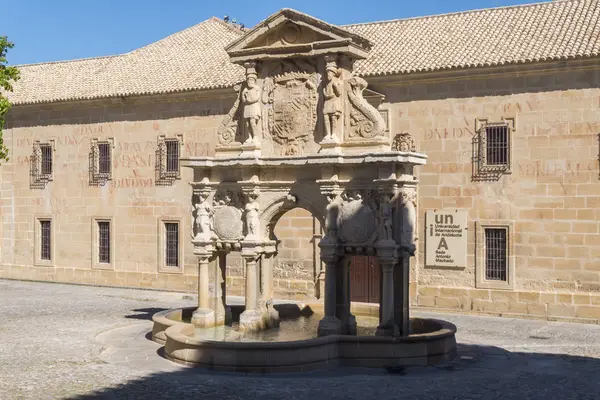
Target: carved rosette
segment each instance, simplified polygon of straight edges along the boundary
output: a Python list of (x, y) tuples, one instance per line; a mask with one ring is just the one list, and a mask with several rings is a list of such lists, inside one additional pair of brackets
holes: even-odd
[(346, 190), (342, 196), (342, 203), (340, 207), (339, 224), (340, 228), (339, 232), (340, 240), (345, 243), (354, 244), (369, 244), (373, 242), (377, 233), (376, 227), (377, 223), (373, 198), (373, 192), (366, 190)]
[(243, 236), (243, 230), (244, 226), (242, 218), (242, 211), (240, 207), (240, 199), (239, 193), (228, 191), (222, 191), (216, 193), (214, 197), (213, 204), (214, 209), (213, 216), (213, 220), (214, 230), (219, 239), (227, 241), (240, 240)]
[(409, 133), (401, 133), (394, 136), (391, 148), (392, 151), (409, 152), (415, 152), (416, 148), (415, 141)]
[(349, 108), (349, 119), (346, 134), (346, 139), (354, 141), (369, 139), (384, 135), (386, 127), (385, 121), (379, 111), (369, 104), (363, 96), (363, 91), (367, 88), (367, 83), (364, 79), (354, 76), (347, 80), (349, 88), (348, 92)]

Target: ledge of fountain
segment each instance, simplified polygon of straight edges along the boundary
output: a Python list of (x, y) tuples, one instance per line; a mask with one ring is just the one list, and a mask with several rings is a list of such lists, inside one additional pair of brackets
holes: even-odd
[[(387, 368), (434, 365), (444, 361), (452, 360), (456, 355), (457, 346), (455, 338), (456, 326), (446, 321), (424, 318), (411, 318), (412, 334), (406, 337), (331, 335), (301, 340), (273, 342), (241, 342), (200, 339), (194, 337), (194, 326), (180, 321), (193, 313), (194, 307), (189, 307), (160, 312), (154, 315), (153, 341), (165, 345), (165, 356), (172, 361), (184, 365), (233, 372), (275, 373), (301, 372), (311, 370), (336, 368), (341, 366)], [(311, 304), (278, 309), (283, 318), (295, 313), (304, 313), (322, 309), (322, 304)], [(372, 315), (375, 314), (376, 306), (360, 305), (358, 309)]]

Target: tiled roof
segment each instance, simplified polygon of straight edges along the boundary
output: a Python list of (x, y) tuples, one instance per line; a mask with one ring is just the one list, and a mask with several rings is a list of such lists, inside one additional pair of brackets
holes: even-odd
[(200, 89), (210, 89), (230, 86), (243, 77), (243, 67), (230, 63), (228, 56), (224, 49), (226, 45), (242, 35), (242, 31), (216, 18), (212, 18), (144, 47), (122, 55), (58, 62), (43, 63), (18, 66), (21, 72), (21, 79), (14, 84), (14, 92), (8, 94), (13, 104), (37, 103), (57, 101), (89, 99), (127, 95), (135, 95), (176, 92)]
[(358, 73), (365, 76), (407, 73), (469, 67), (480, 67), (551, 60), (600, 56), (600, 0), (566, 0), (518, 6), (488, 9), (418, 18), (344, 26), (349, 30), (376, 43), (368, 59), (358, 62), (356, 66)]
[[(361, 76), (370, 76), (532, 62), (548, 60), (591, 57), (600, 55), (600, 0), (564, 0), (536, 4), (480, 10), (434, 16), (342, 26), (347, 30), (369, 39), (374, 45), (368, 58), (357, 62), (356, 69)], [(231, 86), (243, 78), (243, 68), (230, 63), (225, 47), (245, 33), (216, 18), (211, 19), (132, 52), (117, 56), (19, 66), (22, 77), (9, 97), (15, 104), (19, 104), (183, 91)]]

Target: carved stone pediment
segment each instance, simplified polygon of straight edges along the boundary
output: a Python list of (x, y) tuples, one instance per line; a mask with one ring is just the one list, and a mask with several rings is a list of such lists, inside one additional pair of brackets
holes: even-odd
[(249, 31), (242, 37), (229, 45), (226, 49), (232, 62), (242, 62), (249, 59), (262, 60), (279, 59), (289, 57), (314, 56), (333, 52), (349, 54), (356, 59), (365, 58), (368, 52), (372, 47), (372, 43), (366, 39), (348, 31), (292, 9), (283, 9), (264, 20)]
[(251, 157), (259, 155), (275, 157), (288, 156), (294, 157), (317, 153), (330, 154), (372, 152), (389, 149), (390, 143), (388, 122), (377, 108), (383, 100), (383, 95), (367, 88), (367, 82), (353, 72), (355, 62), (366, 57), (372, 46), (368, 40), (346, 30), (290, 9), (285, 9), (268, 18), (226, 48), (232, 62), (244, 65), (246, 71), (244, 80), (235, 87), (237, 94), (236, 100), (230, 112), (224, 117), (218, 130), (217, 157), (237, 155)]

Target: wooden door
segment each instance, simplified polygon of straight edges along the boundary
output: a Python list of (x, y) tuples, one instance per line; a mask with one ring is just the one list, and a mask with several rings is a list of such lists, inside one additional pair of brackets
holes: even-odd
[(379, 303), (380, 299), (380, 279), (381, 269), (377, 262), (375, 257), (369, 256), (352, 256), (350, 264), (350, 295), (351, 301), (357, 302), (374, 303)]

